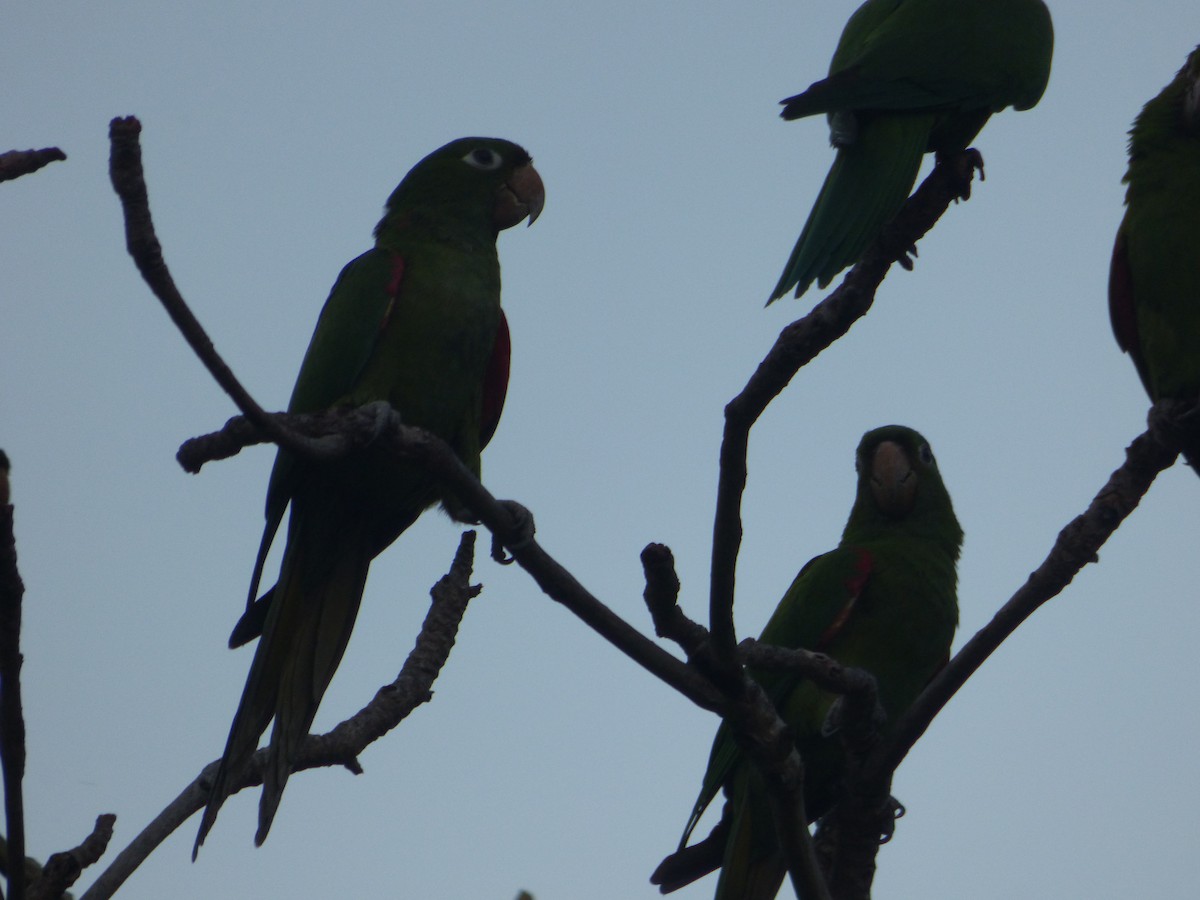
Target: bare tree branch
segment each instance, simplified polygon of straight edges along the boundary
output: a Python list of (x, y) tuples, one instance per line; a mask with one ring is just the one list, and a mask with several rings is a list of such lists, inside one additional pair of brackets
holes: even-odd
[(224, 389), (244, 415), (270, 436), (271, 441), (312, 458), (320, 458), (327, 452), (325, 448), (290, 432), (264, 412), (217, 353), (211, 340), (183, 299), (167, 267), (154, 229), (142, 167), (140, 141), (141, 123), (133, 116), (113, 119), (110, 124), (110, 179), (122, 205), (124, 215), (127, 248), (144, 280), (162, 304), (188, 343), (220, 386)]
[(823, 690), (840, 694), (848, 701), (853, 698), (855, 706), (862, 709), (861, 713), (843, 709), (842, 715), (867, 722), (876, 719), (877, 689), (874, 677), (865, 670), (843, 665), (831, 656), (801, 648), (786, 648), (747, 638), (739, 646), (739, 654), (745, 665), (757, 669), (794, 671), (809, 679)]
[(116, 816), (111, 814), (103, 814), (97, 818), (92, 833), (78, 846), (70, 850), (54, 854), (49, 857), (38, 880), (31, 884), (28, 893), (29, 900), (58, 900), (66, 889), (77, 881), (83, 870), (100, 859), (106, 850), (112, 837)]
[(875, 862), (880, 844), (894, 833), (896, 813), (900, 805), (890, 798), (891, 772), (869, 785), (859, 782), (820, 820), (815, 840), (817, 853), (831, 894), (837, 900), (870, 900), (871, 888), (876, 868)]
[[(507, 502), (499, 501), (486, 489), (446, 443), (424, 429), (403, 425), (397, 416), (382, 418), (380, 404), (370, 404), (356, 410), (333, 410), (318, 414), (277, 417), (302, 433), (313, 435), (340, 435), (346, 441), (345, 450), (368, 444), (394, 452), (397, 456), (420, 465), (449, 489), (500, 541), (550, 598), (562, 604), (625, 654), (705, 709), (715, 710), (723, 704), (720, 695), (688, 665), (667, 652), (605, 606), (524, 531)], [(186, 441), (177, 454), (186, 469), (197, 470), (207, 459), (227, 456), (233, 447), (264, 440), (267, 435), (251, 436), (251, 425), (235, 417), (219, 432)]]
[(653, 543), (646, 546), (641, 554), (646, 583), (644, 599), (654, 624), (656, 635), (673, 641), (681, 646), (691, 662), (695, 662), (694, 658), (703, 653), (709, 639), (707, 629), (687, 617), (678, 605), (680, 582), (675, 570), (673, 554), (666, 545)]
[[(470, 600), (479, 594), (480, 587), (470, 584), (476, 532), (464, 532), (450, 570), (431, 590), (432, 602), (412, 650), (394, 681), (381, 688), (363, 709), (324, 735), (307, 737), (294, 765), (294, 771), (341, 764), (357, 774), (362, 772), (356, 758), (365, 748), (401, 723), (413, 710), (430, 699), (432, 686), (454, 646), (459, 624)], [(104, 900), (112, 895), (141, 864), (175, 829), (205, 805), (219, 762), (214, 760), (118, 855), (80, 900)], [(261, 784), (267, 751), (256, 751), (236, 791)]]
[(740, 394), (725, 407), (725, 428), (720, 454), (720, 469), (713, 536), (710, 584), (710, 628), (719, 658), (733, 665), (736, 636), (732, 615), (736, 564), (742, 537), (740, 506), (747, 475), (746, 461), (750, 429), (771, 401), (784, 389), (799, 370), (849, 330), (872, 306), (875, 293), (893, 262), (900, 261), (910, 267), (907, 256), (953, 201), (968, 198), (974, 170), (982, 166), (978, 151), (968, 150), (939, 159), (933, 170), (861, 260), (852, 268), (839, 288), (815, 306), (809, 314), (785, 327)]
[(0, 154), (0, 182), (11, 180), (35, 172), (54, 161), (61, 161), (67, 158), (65, 153), (55, 146), (50, 148), (23, 150), (24, 151), (13, 150)]
[[(803, 794), (804, 766), (789, 729), (760, 685), (740, 666), (736, 683), (725, 677), (713, 678), (713, 686), (722, 692), (726, 705), (718, 710), (729, 723), (744, 752), (753, 760), (765, 780), (786, 866), (797, 893), (809, 900), (827, 900), (829, 895), (823, 881), (807, 823)], [(719, 671), (707, 629), (687, 618), (676, 605), (680, 586), (670, 549), (660, 544), (649, 544), (641, 554), (646, 577), (645, 599), (658, 635), (678, 642), (688, 654), (690, 665), (704, 677)], [(840, 687), (854, 670), (844, 669), (824, 655), (783, 649), (750, 641), (745, 644), (746, 653), (769, 667), (794, 668), (816, 672), (827, 681), (838, 679)], [(709, 847), (691, 846), (671, 855), (678, 865), (664, 864), (656, 873), (655, 880), (666, 889), (679, 872), (691, 871), (695, 863), (688, 861), (698, 854), (710, 859)], [(873, 702), (874, 679), (863, 674)], [(701, 844), (726, 838), (713, 834)], [(711, 864), (718, 865), (722, 854), (717, 853)]]
[(9, 900), (25, 900), (25, 838), (23, 781), (26, 759), (25, 728), (21, 697), (20, 675), (23, 659), (20, 649), (20, 635), (24, 586), (18, 570), (14, 528), (14, 508), (10, 502), (9, 459), (0, 449), (0, 762), (3, 766), (3, 776), (7, 841), (10, 864), (7, 875)]
[[(737, 647), (732, 613), (750, 428), (800, 369), (841, 336), (868, 311), (892, 262), (911, 267), (908, 255), (954, 200), (967, 198), (978, 156), (973, 150), (940, 159), (930, 175), (838, 289), (784, 330), (741, 392), (727, 406), (713, 538), (708, 630), (687, 618), (678, 607), (679, 582), (669, 548), (651, 544), (641, 554), (646, 577), (645, 599), (658, 635), (679, 643), (689, 658), (686, 663), (668, 653), (596, 599), (525, 531), (510, 505), (494, 498), (445, 443), (425, 431), (404, 425), (386, 403), (299, 417), (266, 413), (250, 397), (217, 354), (172, 282), (152, 227), (141, 166), (136, 118), (112, 122), (112, 179), (125, 211), (128, 246), (139, 270), (210, 371), (246, 416), (231, 419), (221, 431), (185, 442), (177, 455), (183, 468), (195, 473), (208, 460), (225, 458), (254, 443), (273, 441), (309, 458), (331, 459), (370, 443), (423, 466), (480, 519), (545, 592), (639, 664), (702, 707), (723, 714), (768, 784), (778, 831), (794, 889), (807, 898), (830, 896), (818, 865), (803, 805), (803, 764), (785, 722), (744, 666), (796, 669), (842, 696), (842, 732), (850, 770), (849, 798), (833, 818), (826, 869), (835, 897), (868, 897), (878, 841), (892, 808), (885, 804), (893, 770), (956, 689), (1033, 609), (1063, 589), (1135, 505), (1156, 474), (1175, 458), (1169, 437), (1142, 435), (1129, 450), (1130, 457), (1085, 513), (1064, 530), (1047, 560), (988, 626), (969, 642), (901, 720), (895, 737), (881, 747), (875, 727), (875, 685), (870, 676), (817, 654), (772, 648), (751, 641)], [(328, 734), (307, 740), (297, 768), (341, 764), (358, 771), (357, 754), (428, 698), (428, 687), (444, 660), (440, 650), (428, 650), (432, 671), (405, 673), (421, 666), (425, 628), (399, 679), (351, 719)], [(137, 837), (85, 896), (85, 900), (109, 897), (161, 840), (204, 803), (211, 766)], [(261, 782), (262, 753), (256, 755), (242, 787)]]
[(1179, 445), (1165, 443), (1158, 430), (1153, 429), (1137, 437), (1126, 450), (1126, 462), (1116, 469), (1085, 511), (1063, 528), (1048, 556), (988, 624), (973, 636), (929, 685), (901, 719), (890, 741), (873, 758), (867, 770), (868, 776), (895, 769), (946, 703), (1002, 642), (1041, 605), (1061, 592), (1087, 563), (1098, 561), (1098, 550), (1124, 520), (1134, 510), (1158, 474), (1173, 463), (1179, 454)]
[[(837, 289), (808, 314), (785, 328), (744, 388), (725, 408), (725, 427), (720, 453), (720, 469), (713, 533), (709, 607), (710, 633), (715, 658), (712, 673), (716, 683), (726, 687), (740, 665), (735, 651), (736, 635), (733, 618), (737, 558), (742, 538), (740, 505), (747, 481), (747, 455), (750, 429), (773, 399), (788, 385), (797, 372), (840, 337), (871, 308), (877, 290), (893, 261), (911, 269), (908, 257), (921, 237), (929, 231), (953, 201), (969, 198), (974, 169), (983, 167), (978, 152), (969, 150), (939, 158), (932, 172)], [(819, 875), (805, 818), (794, 821), (795, 804), (783, 809), (777, 803), (774, 813), (791, 880), (798, 896), (826, 896), (827, 889)], [(778, 782), (785, 792), (794, 791), (802, 812), (802, 779), (799, 785)], [(868, 695), (874, 704), (873, 686)]]

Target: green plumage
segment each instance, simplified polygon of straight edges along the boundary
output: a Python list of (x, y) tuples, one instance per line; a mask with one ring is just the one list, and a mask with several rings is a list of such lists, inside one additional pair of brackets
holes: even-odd
[[(293, 414), (386, 400), (407, 424), (425, 428), (447, 441), (472, 472), (480, 473), (480, 450), (495, 428), (507, 381), (508, 335), (500, 305), (500, 270), (495, 245), (498, 231), (538, 215), (545, 195), (527, 153), (515, 144), (497, 139), (465, 138), (440, 148), (416, 165), (389, 198), (373, 248), (349, 263), (341, 272), (322, 311), (287, 408)], [(247, 612), (230, 643), (261, 636), (194, 846), (198, 851), (224, 800), (234, 788), (268, 723), (273, 721), (255, 842), (265, 839), (295, 758), (350, 637), (371, 561), (428, 507), (440, 501), (452, 517), (464, 517), (454, 498), (443, 494), (425, 470), (370, 448), (341, 461), (317, 465), (279, 450), (267, 492), (266, 525), (250, 586)], [(266, 556), (289, 503), (292, 510), (278, 582), (254, 604)]]
[[(1200, 394), (1200, 198), (1200, 46), (1174, 78), (1137, 116), (1130, 134), (1125, 215), (1117, 233), (1110, 274), (1110, 314), (1119, 346), (1131, 355), (1150, 399), (1196, 399)], [(1189, 462), (1200, 468), (1200, 452), (1188, 450)]]
[[(763, 642), (791, 648), (801, 647), (826, 653), (846, 665), (864, 668), (877, 678), (886, 734), (946, 660), (957, 623), (956, 565), (963, 536), (928, 444), (912, 429), (888, 425), (865, 434), (857, 451), (858, 486), (854, 504), (839, 547), (810, 561), (798, 574), (760, 636)], [(767, 900), (776, 896), (785, 871), (762, 778), (743, 756), (727, 725), (720, 725), (703, 783), (677, 852), (666, 858), (651, 879), (667, 893), (721, 866), (716, 900)], [(791, 729), (805, 764), (805, 806), (812, 822), (826, 813), (838, 799), (844, 764), (840, 741), (824, 727), (835, 697), (796, 674), (776, 671), (752, 671)], [(723, 789), (728, 800), (714, 837), (684, 848), (703, 812)]]
[(843, 269), (854, 263), (901, 207), (915, 181), (924, 153), (947, 153), (967, 148), (991, 114), (1010, 106), (1022, 111), (1037, 104), (1049, 79), (1054, 36), (1049, 13), (1042, 0), (867, 0), (848, 21), (833, 57), (828, 77), (785, 101), (782, 116), (787, 120), (826, 113), (837, 157), (768, 303), (794, 289), (798, 298), (815, 279), (823, 288)]

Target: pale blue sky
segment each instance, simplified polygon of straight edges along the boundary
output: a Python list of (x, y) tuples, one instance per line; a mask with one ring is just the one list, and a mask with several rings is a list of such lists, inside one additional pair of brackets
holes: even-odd
[[(101, 811), (119, 815), (111, 857), (222, 748), (251, 655), (224, 649), (253, 562), (271, 453), (262, 447), (188, 477), (172, 459), (180, 440), (217, 427), (235, 410), (193, 358), (125, 256), (119, 207), (107, 180), (107, 123), (115, 115), (138, 114), (157, 229), (177, 281), (231, 366), (266, 407), (283, 407), (321, 303), (342, 264), (367, 247), (384, 199), (414, 161), (451, 138), (477, 133), (511, 138), (531, 151), (548, 190), (543, 219), (499, 240), (515, 354), (507, 410), (483, 466), (487, 485), (533, 509), (541, 542), (599, 596), (648, 632), (637, 551), (652, 539), (674, 548), (688, 611), (703, 615), (721, 413), (780, 330), (821, 295), (762, 308), (832, 158), (822, 121), (780, 122), (774, 103), (820, 77), (854, 1), (679, 4), (526, 2), (170, 4), (54, 2), (9, 7), (0, 41), (2, 149), (60, 145), (70, 160), (1, 187), (0, 444), (12, 457), (25, 611), (29, 848), (38, 857), (77, 843)], [(1065, 522), (1082, 510), (1142, 428), (1148, 401), (1108, 327), (1105, 293), (1130, 121), (1200, 41), (1200, 9), (1193, 0), (1052, 2), (1058, 44), (1049, 89), (1037, 109), (994, 117), (978, 139), (988, 178), (922, 242), (915, 272), (893, 271), (869, 316), (794, 381), (753, 433), (736, 619), (742, 634), (756, 634), (801, 563), (835, 544), (853, 496), (853, 450), (863, 430), (892, 421), (915, 426), (931, 440), (967, 535), (960, 571), (961, 643), (1026, 579)], [(483, 585), (431, 704), (362, 756), (363, 777), (329, 769), (293, 778), (266, 846), (252, 847), (257, 791), (232, 798), (193, 866), (193, 819), (127, 883), (123, 896), (177, 898), (383, 896), (508, 900), (524, 887), (543, 900), (656, 897), (646, 877), (677, 839), (697, 789), (716, 721), (636, 668), (540, 593), (525, 574), (479, 559)], [(1195, 770), (1200, 481), (1177, 465), (1066, 594), (1035, 615), (958, 695), (898, 773), (895, 789), (910, 811), (879, 858), (876, 897), (1175, 897), (1194, 891), (1200, 781)], [(356, 634), (316, 724), (339, 722), (395, 675), (457, 540), (457, 527), (431, 513), (375, 563)], [(710, 897), (711, 879), (676, 896)]]

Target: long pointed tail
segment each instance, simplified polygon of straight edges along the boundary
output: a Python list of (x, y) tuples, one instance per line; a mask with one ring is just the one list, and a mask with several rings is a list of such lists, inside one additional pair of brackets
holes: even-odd
[(371, 543), (339, 516), (314, 514), (300, 506), (294, 508), (280, 575), (223, 756), (204, 812), (193, 852), (194, 859), (226, 798), (234, 791), (270, 719), (275, 718), (264, 776), (256, 844), (261, 844), (266, 837), (291, 770), (292, 762), (310, 727), (322, 697), (342, 657), (357, 615), (371, 557)]
[(768, 304), (795, 288), (795, 297), (802, 295), (815, 279), (823, 289), (841, 270), (856, 262), (902, 205), (913, 187), (934, 121), (931, 115), (884, 115), (862, 124), (853, 143), (839, 148), (837, 156)]
[(735, 777), (733, 796), (730, 801), (732, 818), (723, 862), (714, 900), (775, 900), (786, 874), (786, 865), (777, 845), (773, 818), (761, 775), (744, 764)]

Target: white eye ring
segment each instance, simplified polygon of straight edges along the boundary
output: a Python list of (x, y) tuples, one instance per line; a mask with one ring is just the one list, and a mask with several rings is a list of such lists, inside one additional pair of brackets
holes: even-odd
[(487, 147), (475, 147), (462, 158), (467, 164), (479, 170), (488, 171), (497, 169), (502, 165), (503, 161), (499, 154)]
[(922, 443), (918, 450), (918, 454), (922, 462), (927, 465), (933, 465), (935, 462), (932, 452), (928, 444)]

